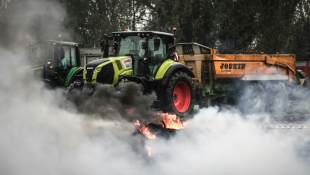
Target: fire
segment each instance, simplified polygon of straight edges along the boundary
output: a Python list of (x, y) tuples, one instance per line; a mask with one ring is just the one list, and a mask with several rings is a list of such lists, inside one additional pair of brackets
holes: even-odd
[(155, 139), (156, 137), (156, 135), (149, 131), (149, 128), (144, 125), (143, 126), (143, 127), (139, 129), (142, 134), (149, 139)]
[(139, 119), (138, 121), (137, 119), (135, 124), (141, 133), (146, 137), (150, 139), (155, 139), (156, 137), (156, 135), (151, 132), (150, 132), (148, 127), (144, 125), (140, 128), (141, 124), (140, 125)]
[(140, 123), (137, 119), (135, 125), (138, 126), (140, 126)]
[(176, 129), (178, 130), (183, 129), (187, 127), (188, 127), (186, 122), (182, 122), (175, 114), (160, 113), (158, 114), (162, 117), (159, 121), (159, 124), (163, 127), (169, 129)]
[[(178, 130), (183, 129), (188, 127), (186, 122), (181, 121), (181, 119), (175, 115), (173, 114), (161, 113), (155, 114), (158, 115), (161, 117), (158, 124), (162, 126), (163, 128), (172, 129)], [(150, 131), (148, 127), (144, 125), (143, 124), (141, 128), (141, 125), (139, 121), (140, 120), (136, 120), (135, 125), (144, 136), (150, 139), (155, 139), (156, 137), (156, 135)]]
[(146, 146), (146, 148), (148, 152), (148, 156), (151, 156), (152, 150), (152, 148), (148, 146)]

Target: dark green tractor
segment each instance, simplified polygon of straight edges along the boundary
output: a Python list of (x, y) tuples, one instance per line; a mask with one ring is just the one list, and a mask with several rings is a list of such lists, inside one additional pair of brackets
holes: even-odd
[[(174, 35), (169, 33), (149, 31), (132, 31), (130, 32), (113, 32), (113, 36), (107, 37), (106, 35), (106, 40), (101, 44), (104, 54), (104, 58), (90, 62), (85, 66), (83, 75), (84, 89), (95, 88), (101, 84), (107, 84), (113, 87), (117, 87), (122, 82), (135, 82), (142, 85), (144, 94), (156, 92), (158, 98), (152, 106), (163, 111), (178, 114), (176, 115), (183, 116), (189, 114), (193, 111), (195, 101), (193, 85), (191, 78), (194, 78), (194, 75), (189, 67), (178, 62), (177, 55), (169, 52), (169, 47), (174, 44)], [(114, 57), (108, 57), (109, 44), (108, 40), (113, 40), (113, 51), (115, 55)]]
[(79, 49), (77, 43), (69, 42), (65, 42), (55, 41), (49, 40), (51, 41), (39, 42), (28, 42), (28, 54), (30, 62), (32, 68), (28, 71), (34, 74), (35, 78), (43, 81), (46, 87), (50, 88), (59, 87), (68, 87), (73, 81), (78, 81), (82, 83), (82, 79), (83, 69), (80, 64)]

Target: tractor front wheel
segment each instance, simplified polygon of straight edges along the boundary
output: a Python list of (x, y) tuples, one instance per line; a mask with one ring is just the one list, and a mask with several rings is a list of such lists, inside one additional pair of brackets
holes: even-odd
[(194, 104), (193, 82), (192, 82), (190, 77), (184, 72), (176, 72), (170, 77), (165, 90), (165, 97), (164, 95), (165, 101), (165, 111), (168, 112), (173, 113), (181, 117), (183, 117), (189, 115), (193, 112)]
[(84, 84), (82, 79), (77, 79), (71, 83), (67, 88), (66, 94), (68, 99), (70, 99), (71, 98), (73, 94), (80, 93), (81, 93)]

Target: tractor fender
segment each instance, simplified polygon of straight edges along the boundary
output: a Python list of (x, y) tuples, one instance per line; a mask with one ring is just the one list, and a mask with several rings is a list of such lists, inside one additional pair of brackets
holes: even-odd
[(181, 71), (186, 73), (192, 78), (196, 77), (195, 76), (189, 67), (185, 65), (180, 63), (175, 63), (177, 64), (173, 64), (166, 72), (164, 76), (162, 81), (164, 86), (165, 85), (166, 85), (167, 82), (170, 77), (173, 73), (177, 71)]
[[(84, 74), (83, 73), (83, 70), (85, 70), (81, 67), (75, 67), (71, 69), (68, 74), (66, 78), (64, 86), (67, 87), (71, 84), (74, 78), (80, 73)], [(81, 78), (83, 79), (82, 75)]]

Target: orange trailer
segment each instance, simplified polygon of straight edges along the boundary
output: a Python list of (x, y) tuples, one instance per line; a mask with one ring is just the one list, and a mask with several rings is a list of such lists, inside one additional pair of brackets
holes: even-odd
[[(177, 52), (179, 55), (179, 62), (191, 67), (196, 77), (192, 80), (195, 82), (197, 89), (202, 89), (204, 98), (207, 100), (206, 105), (220, 101), (224, 102), (236, 101), (236, 96), (240, 97), (246, 95), (248, 100), (253, 101), (260, 101), (252, 104), (252, 107), (258, 106), (256, 110), (263, 110), (262, 107), (269, 106), (284, 108), (287, 104), (287, 97), (286, 86), (295, 80), (296, 68), (295, 69), (296, 60), (295, 55), (289, 54), (216, 54), (216, 49), (207, 47), (196, 43), (178, 43), (170, 48), (170, 52)], [(250, 96), (246, 91), (251, 91)], [(261, 102), (261, 106), (257, 104)]]

